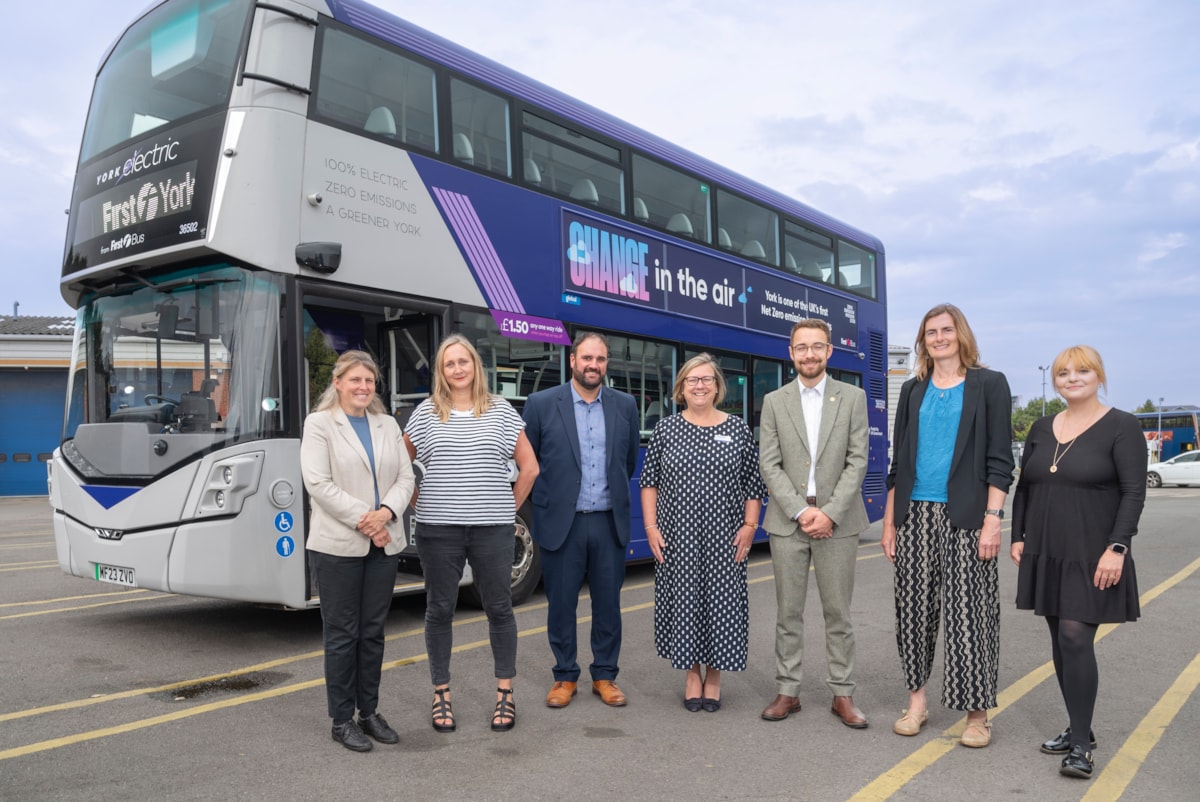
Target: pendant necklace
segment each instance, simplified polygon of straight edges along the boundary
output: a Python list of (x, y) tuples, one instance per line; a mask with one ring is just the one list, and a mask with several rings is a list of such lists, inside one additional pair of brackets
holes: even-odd
[(1073, 438), (1069, 441), (1063, 449), (1060, 456), (1059, 449), (1061, 445), (1055, 437), (1056, 444), (1052, 463), (1049, 469), (1049, 473), (1056, 473), (1058, 464), (1070, 449), (1081, 434), (1089, 428), (1095, 416), (1093, 415), (1088, 421), (1084, 428)]
[(1057, 464), (1066, 454), (1074, 443), (1077, 437), (1068, 442), (1065, 448), (1060, 456), (1059, 451), (1060, 444), (1056, 441), (1054, 456), (1049, 471), (1051, 473), (1057, 473)]

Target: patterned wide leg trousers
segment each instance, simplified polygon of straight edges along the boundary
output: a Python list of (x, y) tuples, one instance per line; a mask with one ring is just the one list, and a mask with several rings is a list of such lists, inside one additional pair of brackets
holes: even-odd
[(913, 501), (907, 519), (897, 532), (895, 572), (896, 638), (909, 691), (925, 687), (932, 670), (940, 619), (944, 609), (944, 676), (941, 700), (945, 707), (956, 710), (984, 710), (996, 707), (999, 637), (998, 560), (981, 561), (978, 556), (979, 530), (963, 530), (952, 527), (944, 503)]

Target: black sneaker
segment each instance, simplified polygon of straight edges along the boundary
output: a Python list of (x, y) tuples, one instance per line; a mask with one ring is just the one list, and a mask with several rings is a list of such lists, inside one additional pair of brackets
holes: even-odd
[[(1047, 741), (1041, 744), (1040, 749), (1043, 753), (1057, 755), (1065, 755), (1070, 751), (1071, 743), (1071, 730), (1069, 726), (1068, 728), (1055, 738)], [(1090, 730), (1090, 748), (1095, 749), (1097, 745), (1094, 732)]]
[(398, 733), (389, 726), (387, 722), (381, 714), (376, 713), (365, 717), (360, 716), (358, 720), (358, 726), (364, 734), (377, 741), (384, 744), (397, 744), (400, 739)]
[(1092, 754), (1081, 746), (1077, 745), (1071, 747), (1067, 756), (1063, 759), (1059, 773), (1065, 776), (1087, 779), (1091, 777), (1094, 766)]
[(341, 725), (333, 725), (331, 733), (332, 739), (342, 744), (346, 748), (358, 752), (366, 752), (372, 749), (373, 745), (365, 736), (353, 719)]

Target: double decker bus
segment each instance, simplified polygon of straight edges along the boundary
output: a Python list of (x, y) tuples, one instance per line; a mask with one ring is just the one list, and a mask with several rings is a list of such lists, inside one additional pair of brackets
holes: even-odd
[(1182, 453), (1196, 449), (1200, 435), (1200, 407), (1185, 405), (1165, 408), (1161, 411), (1142, 413), (1136, 413), (1148, 443), (1148, 448), (1153, 462), (1162, 462), (1177, 456)]
[[(794, 377), (786, 346), (793, 321), (818, 316), (833, 326), (832, 375), (865, 388), (869, 399), (870, 451), (864, 498), (873, 519), (882, 515), (886, 466), (886, 298), (883, 248), (878, 239), (357, 0), (166, 0), (135, 20), (102, 58), (86, 123), (70, 210), (60, 290), (78, 311), (63, 437), (49, 468), (57, 558), (66, 573), (127, 586), (301, 608), (318, 604), (305, 566), (306, 500), (298, 465), (304, 414), (326, 385), (337, 354), (352, 347), (372, 352), (382, 369), (381, 397), (401, 422), (429, 391), (436, 344), (450, 331), (468, 335), (483, 357), (490, 389), (520, 406), (527, 395), (569, 380), (567, 346), (577, 330), (602, 330), (610, 343), (609, 383), (638, 399), (643, 439), (674, 406), (670, 394), (678, 365), (701, 350), (717, 355), (731, 388), (723, 407), (756, 427), (763, 396)], [(522, 510), (514, 539), (513, 596), (520, 602), (539, 580), (538, 557)], [(422, 588), (417, 550), (408, 543), (397, 579), (398, 594)], [(634, 539), (627, 554), (632, 561), (651, 557), (645, 539)]]

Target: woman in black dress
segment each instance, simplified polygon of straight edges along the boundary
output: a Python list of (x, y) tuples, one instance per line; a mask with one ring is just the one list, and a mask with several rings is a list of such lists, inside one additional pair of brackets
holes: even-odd
[(1102, 361), (1095, 349), (1080, 345), (1065, 349), (1052, 364), (1055, 388), (1068, 404), (1064, 411), (1033, 423), (1026, 442), (1019, 484), (1014, 494), (1011, 557), (1019, 567), (1017, 606), (1045, 617), (1049, 627), (1055, 671), (1069, 715), (1069, 728), (1040, 747), (1044, 753), (1062, 755), (1061, 774), (1089, 779), (1094, 766), (1091, 750), (1096, 745), (1091, 725), (1099, 678), (1093, 643), (1099, 624), (1135, 621), (1140, 611), (1131, 545), (1145, 500), (1146, 444), (1136, 417), (1101, 403), (1097, 391), (1107, 383)]

